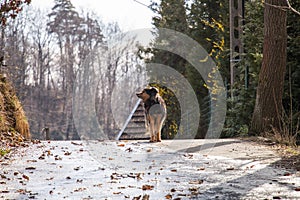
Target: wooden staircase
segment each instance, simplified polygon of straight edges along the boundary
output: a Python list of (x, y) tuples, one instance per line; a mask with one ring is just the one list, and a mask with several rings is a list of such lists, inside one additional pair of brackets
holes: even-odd
[(141, 100), (137, 100), (136, 104), (118, 135), (115, 140), (143, 140), (150, 139), (150, 137), (149, 133), (146, 133), (145, 123), (144, 108), (143, 104)]

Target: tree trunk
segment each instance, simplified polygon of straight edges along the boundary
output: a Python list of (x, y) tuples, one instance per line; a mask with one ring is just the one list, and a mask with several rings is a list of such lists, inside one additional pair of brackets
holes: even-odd
[(251, 128), (252, 132), (259, 133), (267, 131), (272, 127), (280, 129), (281, 125), (281, 120), (283, 108), (282, 107), (282, 100), (284, 85), (284, 79), (286, 70), (287, 38), (286, 20), (287, 16), (286, 11), (281, 8), (282, 6), (286, 6), (286, 1), (282, 0), (265, 0), (264, 17), (264, 32), (263, 55), (262, 67), (260, 71), (256, 97), (256, 102), (253, 115)]

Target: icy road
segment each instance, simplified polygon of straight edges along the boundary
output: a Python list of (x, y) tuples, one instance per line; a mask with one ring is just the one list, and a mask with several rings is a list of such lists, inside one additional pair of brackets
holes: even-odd
[(216, 140), (171, 140), (158, 143), (151, 143), (144, 141), (55, 141), (49, 142), (45, 141), (22, 148), (12, 157), (0, 160), (0, 199), (70, 199), (74, 200), (79, 199), (111, 199), (150, 200), (171, 199), (175, 200), (184, 199), (219, 199), (223, 200), (246, 199), (300, 199), (300, 177), (299, 172), (278, 167), (280, 157), (269, 147), (246, 141), (234, 139)]

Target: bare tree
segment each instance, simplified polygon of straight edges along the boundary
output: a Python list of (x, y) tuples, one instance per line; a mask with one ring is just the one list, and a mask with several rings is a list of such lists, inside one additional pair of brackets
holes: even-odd
[(13, 20), (7, 25), (7, 29), (5, 33), (6, 41), (5, 39), (6, 48), (5, 46), (6, 58), (6, 69), (9, 74), (11, 80), (20, 99), (23, 100), (26, 95), (26, 91), (22, 89), (25, 85), (26, 77), (26, 73), (28, 70), (28, 65), (27, 58), (29, 55), (30, 44), (29, 43), (28, 32), (26, 31), (28, 20), (26, 13), (22, 12), (19, 17)]
[(64, 98), (64, 112), (65, 117), (62, 123), (66, 122), (66, 129), (65, 131), (66, 135), (66, 139), (70, 139), (70, 134), (74, 135), (75, 129), (73, 122), (72, 109), (72, 92), (74, 84), (75, 74), (75, 49), (76, 43), (78, 39), (78, 28), (81, 23), (82, 19), (79, 15), (75, 10), (70, 0), (56, 0), (55, 5), (52, 9), (52, 12), (48, 16), (50, 17), (50, 21), (48, 24), (49, 30), (48, 28), (49, 33), (53, 34), (56, 36), (60, 50), (60, 65), (62, 81), (62, 89), (65, 95)]

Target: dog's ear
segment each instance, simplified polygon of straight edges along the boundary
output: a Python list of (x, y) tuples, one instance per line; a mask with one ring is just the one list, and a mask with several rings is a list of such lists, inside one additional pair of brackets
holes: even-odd
[(158, 93), (159, 93), (158, 89), (154, 87), (153, 86), (150, 90), (150, 100), (151, 100), (155, 101)]

